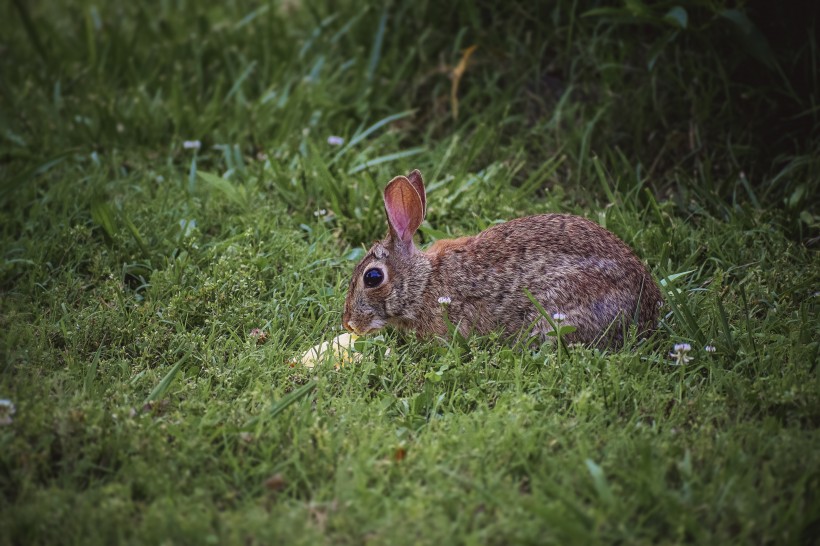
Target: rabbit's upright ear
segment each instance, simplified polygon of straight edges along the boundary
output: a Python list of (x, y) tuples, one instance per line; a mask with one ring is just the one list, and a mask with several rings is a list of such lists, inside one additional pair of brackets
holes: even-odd
[(384, 190), (384, 203), (391, 235), (397, 240), (411, 248), (413, 244), (413, 236), (423, 220), (424, 210), (423, 199), (412, 182), (407, 177), (399, 176), (393, 179)]
[(407, 176), (408, 179), (418, 193), (422, 203), (422, 218), (426, 218), (426, 194), (423, 179), (420, 171), (416, 169), (409, 173)]

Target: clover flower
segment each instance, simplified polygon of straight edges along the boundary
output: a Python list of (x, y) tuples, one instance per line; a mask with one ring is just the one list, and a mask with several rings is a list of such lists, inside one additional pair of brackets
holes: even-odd
[(341, 137), (332, 135), (327, 138), (327, 142), (329, 145), (336, 146), (340, 146), (344, 144), (344, 139)]
[(451, 304), (451, 298), (447, 296), (443, 296), (438, 298), (438, 303), (443, 305), (447, 305)]
[(201, 142), (198, 140), (192, 140), (188, 141), (184, 141), (183, 144), (183, 148), (186, 149), (192, 149), (197, 150), (201, 148)]
[(674, 344), (673, 352), (670, 352), (669, 355), (675, 361), (673, 365), (684, 365), (693, 360), (693, 357), (690, 357), (686, 354), (691, 351), (691, 345), (687, 343)]

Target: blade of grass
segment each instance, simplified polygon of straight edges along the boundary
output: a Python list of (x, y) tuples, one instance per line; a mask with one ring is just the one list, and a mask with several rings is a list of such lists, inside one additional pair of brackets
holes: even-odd
[(312, 392), (317, 387), (317, 381), (312, 380), (289, 393), (273, 404), (269, 412), (269, 416), (273, 418), (280, 414), (286, 409)]
[(103, 229), (104, 234), (109, 241), (113, 241), (116, 233), (116, 225), (114, 219), (114, 215), (109, 204), (101, 200), (96, 200), (91, 205), (91, 215), (94, 222)]
[(738, 286), (740, 293), (744, 311), (744, 318), (748, 339), (751, 346), (758, 360), (760, 360), (760, 356), (755, 343), (751, 321), (751, 315), (745, 289), (742, 284)]
[(336, 155), (329, 163), (328, 166), (332, 166), (337, 161), (352, 148), (365, 139), (371, 134), (388, 124), (415, 114), (417, 109), (412, 109), (390, 115), (378, 121), (362, 132), (357, 132), (351, 139)]
[(173, 381), (182, 365), (189, 357), (191, 353), (188, 352), (176, 362), (172, 368), (167, 373), (146, 398), (142, 404), (147, 404), (158, 399), (163, 396)]
[(736, 353), (736, 349), (735, 345), (729, 324), (728, 316), (721, 298), (720, 296), (716, 296), (716, 307), (718, 311), (718, 316), (720, 320), (721, 328), (727, 349), (733, 357)]
[(613, 204), (619, 202), (609, 185), (607, 181), (606, 175), (599, 159), (597, 156), (593, 156), (592, 161), (599, 183), (607, 197), (608, 201)]
[(707, 339), (699, 325), (697, 320), (690, 309), (686, 300), (686, 292), (682, 290), (674, 289), (675, 288), (666, 290), (667, 298), (667, 302), (678, 319), (683, 324), (687, 327), (688, 333), (693, 339), (696, 339), (701, 346), (706, 345)]
[(611, 506), (614, 502), (614, 497), (602, 468), (591, 459), (585, 459), (585, 465), (593, 481), (594, 486), (599, 497), (605, 504)]
[(418, 147), (415, 148), (378, 157), (355, 166), (350, 169), (347, 174), (352, 175), (374, 166), (404, 158), (413, 156), (424, 152), (426, 148)]
[(26, 4), (23, 0), (13, 0), (13, 3), (19, 14), (28, 38), (43, 61), (48, 66), (49, 64), (49, 58), (40, 38), (36, 27), (31, 17)]
[(529, 176), (526, 181), (519, 186), (515, 193), (515, 199), (517, 200), (529, 198), (534, 192), (543, 187), (544, 181), (550, 178), (565, 161), (566, 157), (560, 154), (560, 149), (553, 156), (543, 163), (533, 172)]
[(380, 19), (377, 28), (367, 67), (366, 77), (368, 82), (372, 82), (381, 57), (383, 42), (388, 15), (389, 2), (384, 4), (384, 5)]
[(128, 229), (146, 259), (151, 257), (151, 253), (141, 234), (138, 229), (131, 220), (124, 212), (120, 216), (127, 229)]
[(83, 385), (83, 394), (87, 394), (89, 393), (97, 371), (101, 352), (104, 346), (102, 342), (95, 353), (95, 354), (84, 378)]
[(205, 182), (207, 187), (215, 191), (244, 210), (249, 210), (248, 195), (243, 186), (234, 184), (224, 178), (209, 172), (202, 171), (198, 171), (196, 175)]
[[(223, 105), (227, 104), (230, 99), (236, 94), (240, 92), (242, 85), (246, 79), (252, 75), (257, 65), (257, 61), (251, 61), (245, 69), (235, 81), (228, 93), (226, 95), (222, 102)], [(245, 100), (240, 93), (239, 98), (239, 104), (245, 104)]]

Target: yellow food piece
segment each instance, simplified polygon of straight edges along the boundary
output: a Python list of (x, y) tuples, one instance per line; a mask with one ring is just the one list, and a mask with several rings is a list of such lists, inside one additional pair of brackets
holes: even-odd
[(300, 360), (305, 367), (311, 369), (318, 363), (322, 362), (327, 359), (332, 361), (336, 369), (347, 364), (358, 362), (363, 355), (354, 351), (353, 345), (355, 341), (360, 336), (350, 333), (344, 333), (329, 341), (323, 342), (314, 346), (304, 353)]

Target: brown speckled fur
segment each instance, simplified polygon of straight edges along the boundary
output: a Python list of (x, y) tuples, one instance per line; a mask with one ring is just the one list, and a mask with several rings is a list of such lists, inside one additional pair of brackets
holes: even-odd
[[(564, 323), (575, 326), (578, 330), (564, 338), (569, 342), (578, 342), (605, 347), (617, 347), (622, 344), (624, 330), (635, 320), (640, 334), (646, 335), (655, 328), (662, 300), (660, 291), (648, 271), (627, 245), (609, 231), (584, 218), (563, 214), (546, 214), (519, 218), (491, 227), (475, 236), (439, 241), (423, 252), (412, 243), (412, 234), (423, 216), (426, 199), (420, 173), (415, 171), (406, 177), (397, 177), (390, 183), (419, 192), (417, 203), (412, 198), (409, 216), (417, 222), (403, 242), (388, 218), (389, 232), (385, 239), (375, 244), (354, 270), (345, 304), (344, 325), (360, 333), (377, 329), (387, 324), (415, 331), (419, 336), (445, 335), (447, 330), (438, 298), (449, 297), (452, 303), (446, 307), (449, 318), (466, 335), (472, 332), (484, 334), (498, 329), (513, 337), (535, 322), (533, 333), (544, 340), (551, 327), (539, 314), (524, 292), (526, 287), (550, 314), (562, 312), (566, 317)], [(370, 267), (380, 267), (387, 277), (377, 288), (366, 288), (361, 277)]]

